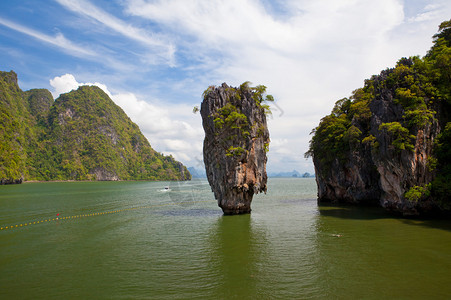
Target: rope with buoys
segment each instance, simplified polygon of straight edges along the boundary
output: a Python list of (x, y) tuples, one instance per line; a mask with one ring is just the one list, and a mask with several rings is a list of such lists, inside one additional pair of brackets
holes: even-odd
[(21, 228), (29, 226), (56, 221), (65, 220), (70, 220), (80, 218), (84, 218), (89, 217), (106, 215), (123, 212), (127, 211), (131, 211), (141, 209), (159, 207), (190, 203), (190, 204), (206, 202), (211, 202), (204, 199), (204, 201), (192, 201), (167, 203), (159, 204), (144, 206), (139, 206), (122, 209), (108, 211), (104, 212), (100, 212), (85, 214), (74, 215), (72, 216), (60, 217), (58, 212), (57, 217), (53, 218), (49, 218), (42, 220), (11, 225), (5, 226), (0, 226), (0, 230), (6, 230), (10, 229)]

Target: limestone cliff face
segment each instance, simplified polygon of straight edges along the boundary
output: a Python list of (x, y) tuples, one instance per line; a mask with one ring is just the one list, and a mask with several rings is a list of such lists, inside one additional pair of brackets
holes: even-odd
[(438, 33), (433, 36), (433, 45), (424, 57), (401, 58), (394, 68), (387, 69), (365, 81), (364, 87), (354, 91), (351, 97), (338, 100), (330, 115), (325, 116), (314, 130), (307, 156), (311, 156), (315, 165), (318, 188), (318, 202), (323, 202), (376, 204), (404, 215), (440, 214), (451, 215), (451, 36), (451, 20), (440, 23)]
[[(327, 202), (380, 205), (386, 209), (408, 215), (416, 215), (437, 210), (439, 206), (429, 197), (423, 197), (414, 201), (405, 196), (412, 187), (424, 187), (434, 179), (435, 173), (429, 164), (432, 156), (434, 141), (441, 132), (440, 119), (442, 109), (439, 103), (433, 101), (427, 92), (416, 91), (421, 98), (417, 97), (415, 106), (407, 105), (402, 93), (410, 88), (402, 80), (410, 76), (415, 77), (412, 59), (402, 59), (396, 68), (388, 69), (366, 81), (364, 88), (355, 91), (351, 99), (344, 99), (338, 102), (331, 115), (323, 118), (312, 139), (311, 150), (317, 178), (319, 204)], [(331, 156), (321, 151), (322, 146), (326, 151), (331, 139), (335, 139), (332, 151), (337, 151)], [(404, 73), (398, 74), (401, 69)], [(426, 82), (420, 82), (425, 86)]]
[[(412, 187), (417, 186), (424, 186), (433, 180), (435, 173), (428, 167), (428, 159), (432, 158), (432, 153), (434, 146), (434, 141), (441, 131), (438, 119), (433, 117), (427, 122), (418, 126), (413, 126), (409, 132), (412, 136), (413, 149), (398, 149), (392, 145), (395, 137), (385, 130), (379, 129), (382, 124), (391, 122), (406, 123), (406, 110), (399, 104), (395, 103), (396, 93), (386, 89), (382, 89), (381, 96), (376, 98), (371, 102), (370, 107), (372, 114), (370, 131), (376, 138), (379, 143), (379, 147), (372, 151), (370, 156), (379, 177), (380, 195), (380, 204), (385, 208), (392, 210), (401, 212), (405, 215), (416, 215), (424, 211), (428, 211), (434, 209), (433, 203), (429, 201), (419, 201), (415, 202), (410, 200), (405, 197), (405, 193)], [(433, 104), (431, 100), (429, 104), (436, 112), (440, 112), (440, 107)], [(382, 74), (378, 79), (382, 80), (381, 76), (386, 74)]]
[(225, 214), (234, 214), (249, 213), (251, 209), (251, 202), (254, 194), (267, 191), (267, 183), (266, 164), (267, 160), (266, 153), (268, 149), (270, 139), (266, 121), (265, 109), (261, 103), (261, 95), (244, 84), (239, 88), (232, 88), (224, 83), (218, 87), (210, 87), (204, 94), (204, 98), (201, 107), (201, 113), (205, 135), (203, 153), (208, 180), (220, 207)]
[(27, 151), (35, 138), (32, 126), (32, 117), (28, 111), (26, 102), (23, 98), (23, 93), (19, 87), (17, 81), (17, 74), (12, 71), (8, 72), (0, 72), (0, 184), (6, 184), (21, 183), (28, 174), (27, 165)]

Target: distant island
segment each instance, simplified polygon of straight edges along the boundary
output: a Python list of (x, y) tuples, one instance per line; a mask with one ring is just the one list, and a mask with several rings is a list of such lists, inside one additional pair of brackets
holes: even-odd
[[(312, 174), (308, 172), (301, 173), (295, 170), (294, 170), (290, 172), (271, 172), (267, 173), (268, 178), (315, 178), (315, 174)], [(188, 167), (188, 170), (193, 178), (207, 178), (205, 169), (202, 168)]]
[(434, 37), (434, 44), (425, 57), (401, 58), (395, 67), (387, 69), (365, 81), (364, 86), (354, 91), (351, 97), (338, 100), (330, 114), (321, 119), (319, 126), (314, 129), (309, 151), (305, 155), (313, 158), (317, 178), (319, 203), (329, 202), (379, 205), (389, 210), (408, 215), (419, 215), (451, 212), (451, 21), (445, 21), (439, 27), (439, 31)]
[(131, 121), (121, 108), (114, 103), (104, 91), (95, 86), (84, 86), (62, 95), (55, 100), (47, 89), (34, 89), (24, 92), (18, 86), (16, 72), (0, 72), (0, 184), (20, 183), (24, 181), (89, 180), (188, 180), (192, 178), (186, 167), (171, 156), (165, 156), (153, 149), (136, 124)]
[(277, 178), (314, 178), (315, 176), (315, 174), (311, 174), (307, 172), (303, 173), (302, 174), (295, 170), (294, 170), (290, 172), (276, 172), (268, 173), (268, 177)]
[(206, 171), (204, 168), (202, 168), (188, 167), (188, 171), (189, 171), (193, 179), (196, 178), (207, 178)]

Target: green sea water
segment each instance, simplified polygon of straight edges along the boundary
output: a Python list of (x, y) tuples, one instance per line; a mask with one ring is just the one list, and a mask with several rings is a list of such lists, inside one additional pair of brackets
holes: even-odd
[(400, 219), (375, 208), (338, 207), (318, 206), (316, 200), (316, 185), (313, 179), (269, 179), (268, 194), (255, 195), (252, 205), (252, 215), (223, 216), (206, 181), (194, 180), (186, 183), (152, 182), (100, 182), (32, 183), (0, 187), (0, 299), (449, 299), (451, 295), (451, 222), (444, 220), (422, 220)]

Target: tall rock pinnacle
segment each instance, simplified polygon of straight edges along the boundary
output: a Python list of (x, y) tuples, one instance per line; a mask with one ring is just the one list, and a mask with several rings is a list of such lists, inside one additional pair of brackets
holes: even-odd
[(262, 192), (266, 192), (267, 184), (266, 164), (267, 160), (266, 154), (269, 146), (269, 134), (266, 119), (266, 113), (270, 109), (263, 101), (273, 101), (273, 97), (269, 95), (263, 98), (266, 88), (262, 85), (251, 89), (246, 81), (238, 88), (233, 88), (224, 83), (218, 87), (211, 86), (204, 93), (203, 101), (201, 105), (201, 113), (205, 135), (203, 151), (204, 161), (207, 173), (207, 177), (218, 204), (225, 214), (237, 214), (250, 213), (253, 195)]

